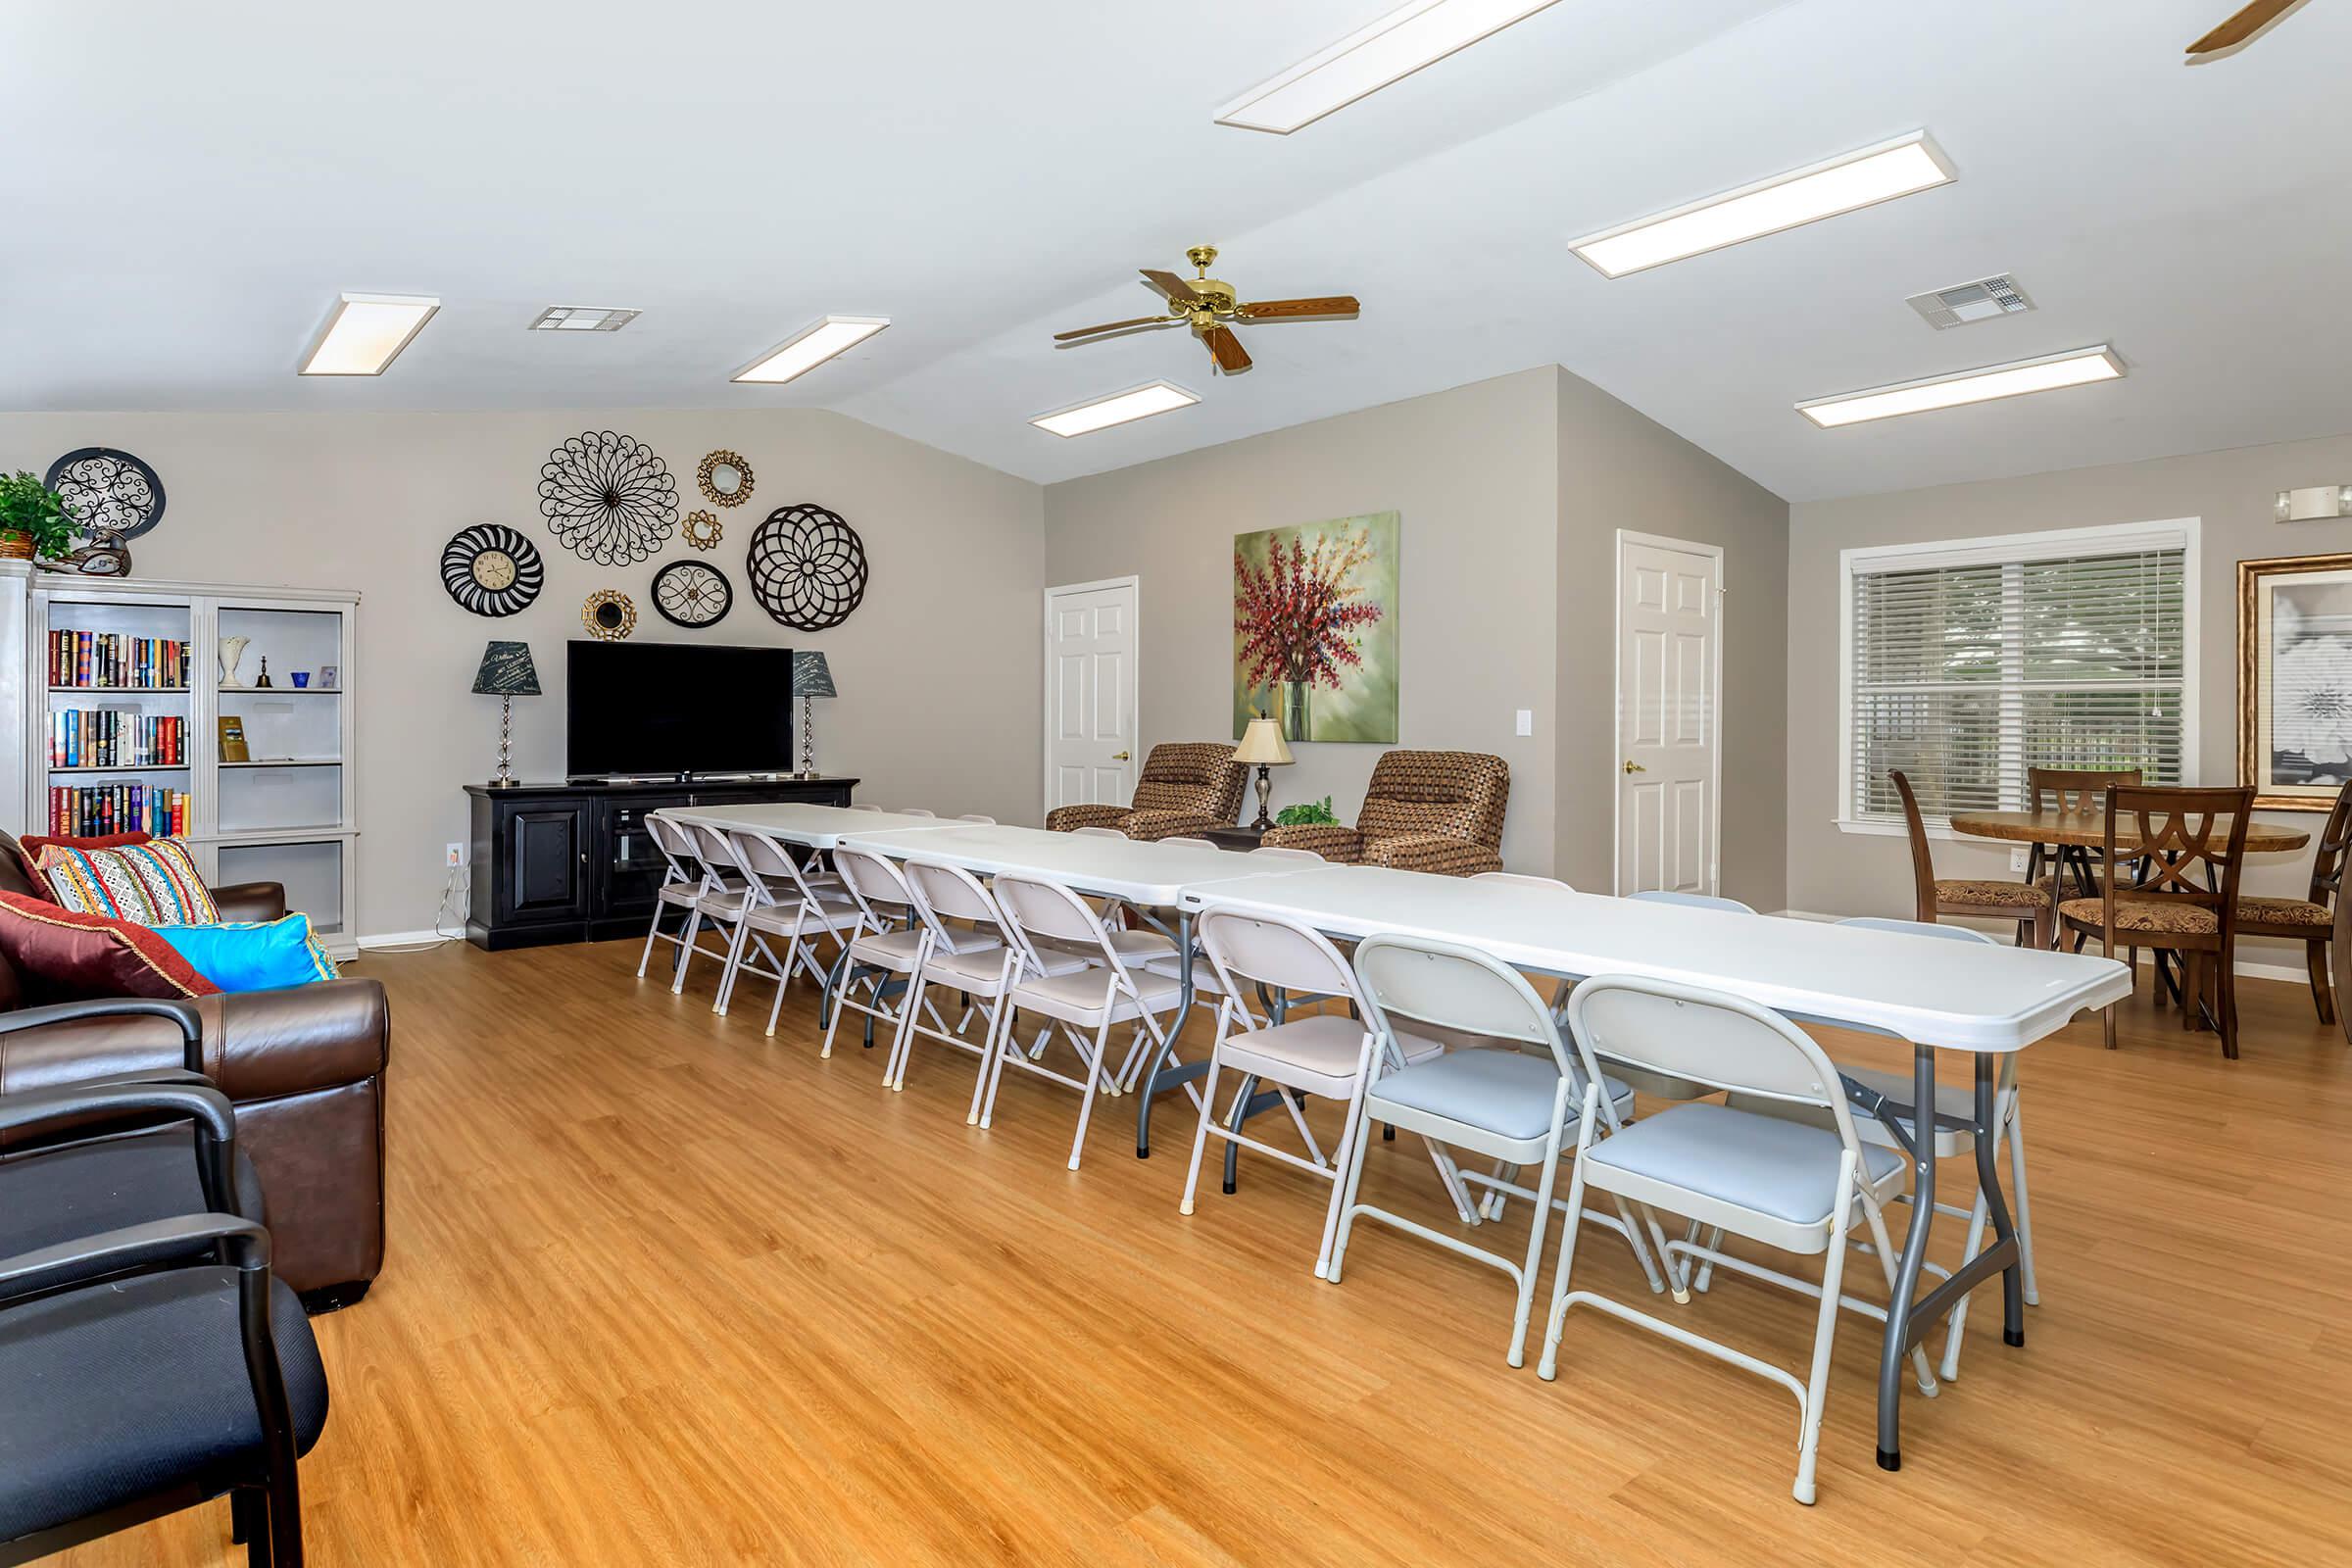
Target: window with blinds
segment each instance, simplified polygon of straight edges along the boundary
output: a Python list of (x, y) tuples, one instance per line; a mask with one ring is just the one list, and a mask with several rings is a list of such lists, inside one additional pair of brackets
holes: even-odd
[(1887, 774), (1901, 768), (1931, 820), (1964, 810), (2025, 808), (2027, 766), (2140, 767), (2149, 783), (2180, 783), (2188, 739), (2184, 716), (2191, 666), (2186, 600), (2187, 541), (2179, 524), (2073, 546), (2074, 554), (2036, 555), (2032, 537), (1992, 546), (1847, 554), (1848, 816), (1899, 821), (1902, 808)]

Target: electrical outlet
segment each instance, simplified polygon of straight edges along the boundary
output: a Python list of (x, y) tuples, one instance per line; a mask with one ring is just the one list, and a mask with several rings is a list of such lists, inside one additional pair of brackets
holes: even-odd
[(452, 868), (462, 867), (466, 862), (466, 845), (453, 842), (446, 845), (445, 866)]

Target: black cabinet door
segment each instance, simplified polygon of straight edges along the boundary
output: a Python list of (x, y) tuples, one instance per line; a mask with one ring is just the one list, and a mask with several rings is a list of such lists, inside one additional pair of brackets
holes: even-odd
[(598, 920), (624, 918), (642, 922), (652, 915), (656, 892), (666, 872), (666, 862), (644, 824), (645, 814), (659, 808), (688, 807), (693, 797), (683, 793), (672, 796), (640, 796), (596, 801), (591, 808), (601, 812), (601, 827), (592, 841), (597, 847), (596, 883), (592, 912)]
[(512, 808), (506, 824), (504, 876), (500, 880), (500, 916), (505, 922), (587, 916), (590, 885), (588, 848), (589, 806), (583, 803), (572, 805), (536, 805)]

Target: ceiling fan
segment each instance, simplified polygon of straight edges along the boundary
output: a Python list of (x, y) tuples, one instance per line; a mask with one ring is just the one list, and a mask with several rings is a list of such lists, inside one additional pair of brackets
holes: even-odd
[(1230, 375), (1249, 369), (1253, 363), (1227, 322), (1251, 322), (1288, 319), (1353, 318), (1359, 311), (1358, 301), (1349, 295), (1243, 303), (1230, 283), (1206, 276), (1219, 252), (1214, 246), (1200, 245), (1186, 251), (1200, 276), (1189, 281), (1168, 270), (1140, 269), (1149, 283), (1168, 300), (1167, 314), (1119, 321), (1054, 334), (1056, 344), (1098, 340), (1106, 335), (1188, 324), (1208, 350), (1218, 370)]
[(2247, 42), (2276, 21), (2300, 5), (2303, 0), (2253, 0), (2230, 18), (2188, 46), (2185, 53), (2192, 58), (2224, 53)]

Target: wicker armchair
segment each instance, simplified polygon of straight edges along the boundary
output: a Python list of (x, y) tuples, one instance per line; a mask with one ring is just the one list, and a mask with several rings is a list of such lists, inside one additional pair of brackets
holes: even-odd
[(1308, 850), (1336, 862), (1371, 864), (1464, 877), (1501, 868), (1500, 846), (1509, 790), (1508, 764), (1499, 757), (1463, 752), (1392, 751), (1376, 764), (1355, 828), (1324, 824), (1273, 828), (1263, 839), (1266, 846)]
[(1047, 815), (1046, 828), (1061, 832), (1096, 826), (1115, 828), (1134, 841), (1156, 841), (1168, 837), (1199, 834), (1208, 827), (1233, 825), (1239, 815), (1248, 769), (1231, 761), (1232, 743), (1162, 743), (1150, 749), (1129, 807), (1088, 804), (1057, 807)]

